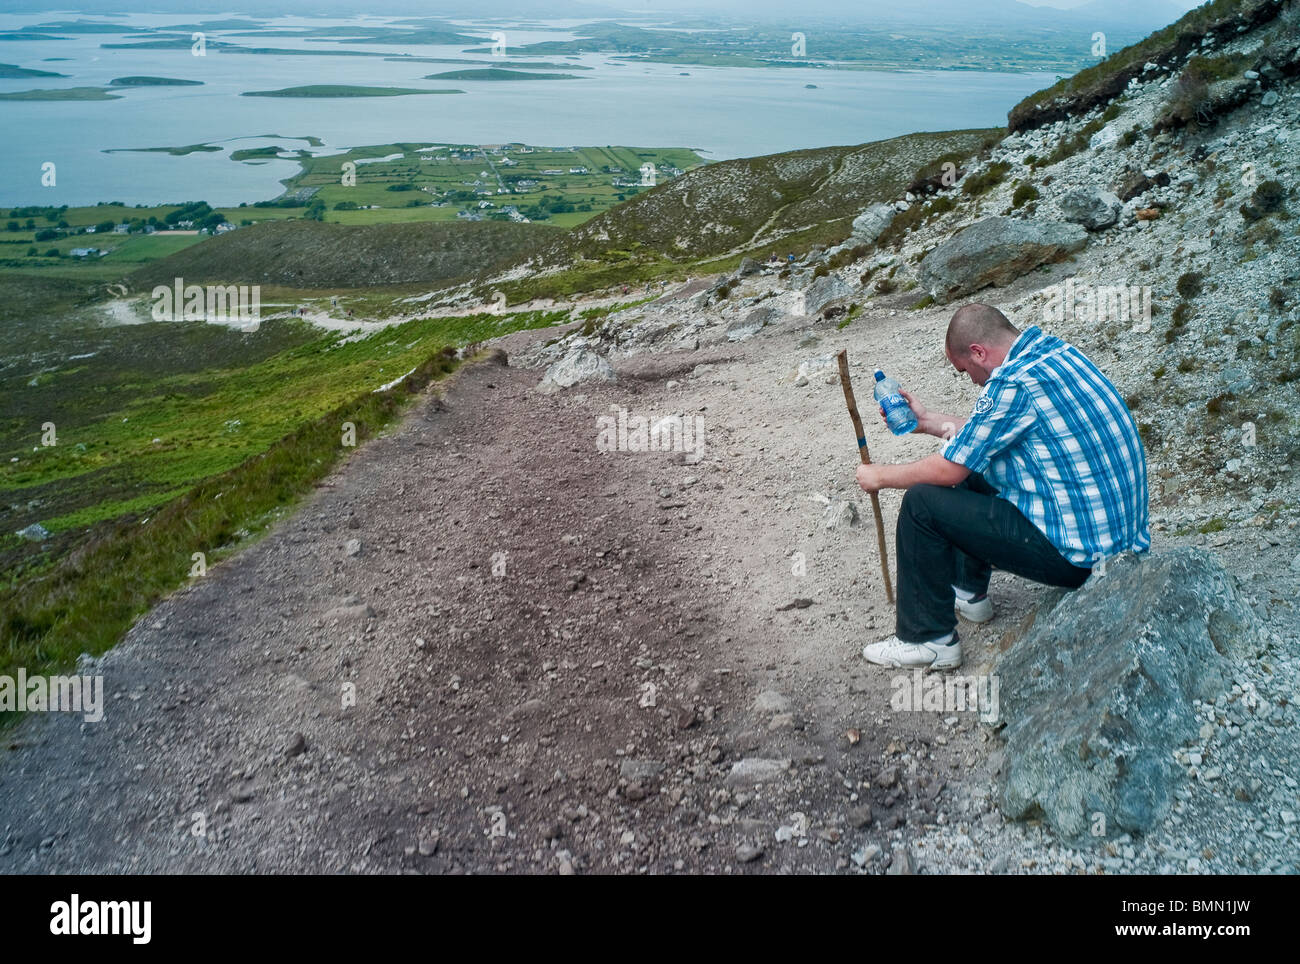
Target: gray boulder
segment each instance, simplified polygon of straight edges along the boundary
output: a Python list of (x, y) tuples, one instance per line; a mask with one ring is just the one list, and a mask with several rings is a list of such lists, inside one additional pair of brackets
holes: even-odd
[(578, 348), (552, 364), (547, 370), (537, 390), (547, 394), (571, 387), (581, 382), (597, 379), (607, 381), (615, 380), (614, 370), (606, 359), (587, 348)]
[(853, 295), (854, 291), (852, 286), (832, 274), (813, 279), (803, 292), (802, 309), (806, 315), (818, 315), (830, 302)]
[(42, 542), (49, 539), (51, 534), (44, 526), (39, 523), (33, 523), (15, 533), (20, 537), (30, 541)]
[(1075, 844), (1103, 842), (1119, 833), (1152, 831), (1170, 811), (1176, 786), (1185, 778), (1173, 751), (1199, 735), (1192, 700), (1212, 700), (1225, 689), (1225, 677), (1235, 661), (1262, 653), (1267, 638), (1217, 558), (1194, 548), (1180, 548), (1158, 554), (1122, 554), (1096, 569), (1085, 585), (1039, 615), (1025, 637), (999, 660), (994, 671), (1000, 689), (1007, 762), (999, 806), (1009, 818), (1042, 817), (1061, 838)]
[(762, 269), (761, 265), (748, 256), (742, 259), (738, 268), (736, 276), (742, 278), (761, 273)]
[(994, 285), (1005, 285), (1041, 264), (1059, 261), (1086, 245), (1086, 231), (1077, 225), (1035, 220), (1031, 221), (1000, 217), (992, 217), (967, 227), (926, 255), (919, 266), (919, 278), (935, 299), (941, 302)]
[(741, 319), (731, 324), (727, 330), (727, 341), (737, 341), (746, 339), (758, 333), (764, 327), (779, 317), (779, 313), (772, 306), (761, 306), (750, 312)]
[(660, 314), (656, 313), (630, 326), (623, 337), (618, 340), (621, 346), (625, 340), (628, 347), (651, 346), (682, 337), (690, 323), (686, 317), (678, 314)]
[(823, 528), (830, 530), (839, 530), (846, 529), (857, 524), (859, 520), (859, 514), (855, 503), (851, 501), (834, 501), (823, 511), (820, 522)]
[(876, 203), (866, 209), (856, 217), (852, 223), (851, 232), (853, 238), (868, 242), (875, 242), (892, 222), (897, 212), (892, 205)]
[(1059, 199), (1058, 204), (1064, 219), (1068, 222), (1079, 224), (1088, 230), (1093, 231), (1110, 227), (1116, 223), (1124, 206), (1117, 196), (1111, 192), (1085, 188), (1079, 188), (1070, 191)]

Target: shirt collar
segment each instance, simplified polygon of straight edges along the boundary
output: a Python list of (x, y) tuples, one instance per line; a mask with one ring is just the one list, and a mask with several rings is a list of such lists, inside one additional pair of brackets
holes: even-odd
[(1040, 326), (1033, 325), (1021, 332), (1008, 350), (1004, 363), (1027, 350), (1030, 343), (1037, 339), (1042, 334)]

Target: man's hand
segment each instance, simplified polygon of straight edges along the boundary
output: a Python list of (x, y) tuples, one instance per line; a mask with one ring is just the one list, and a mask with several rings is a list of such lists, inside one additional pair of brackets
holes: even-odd
[(914, 415), (919, 423), (924, 423), (929, 413), (928, 408), (924, 406), (920, 400), (905, 390), (900, 390), (900, 394), (908, 403)]
[(856, 474), (856, 481), (865, 492), (872, 493), (878, 492), (884, 485), (879, 465), (871, 464), (859, 464)]
[[(914, 396), (905, 390), (900, 390), (900, 394), (909, 405), (918, 422), (918, 428), (916, 431), (925, 433), (926, 419), (929, 410)], [(878, 410), (881, 418), (887, 422), (886, 414), (882, 408), (878, 406)]]
[[(917, 420), (918, 426), (915, 432), (950, 440), (959, 432), (966, 422), (966, 418), (944, 414), (936, 411), (931, 411), (919, 398), (905, 390), (899, 390), (902, 396), (908, 404)], [(883, 409), (878, 408), (882, 419), (886, 419)]]

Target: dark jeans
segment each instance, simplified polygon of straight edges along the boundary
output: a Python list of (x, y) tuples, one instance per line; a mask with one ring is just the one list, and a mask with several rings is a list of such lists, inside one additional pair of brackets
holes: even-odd
[(1009, 502), (997, 496), (995, 491), (978, 473), (971, 473), (960, 485), (948, 487), (925, 484), (913, 486), (905, 494), (896, 528), (897, 584), (896, 636), (904, 642), (924, 642), (945, 636), (956, 628), (953, 585), (978, 595), (986, 592), (993, 567), (1048, 585), (1077, 588), (1090, 576), (1091, 569), (1078, 567), (1066, 560), (1039, 529)]

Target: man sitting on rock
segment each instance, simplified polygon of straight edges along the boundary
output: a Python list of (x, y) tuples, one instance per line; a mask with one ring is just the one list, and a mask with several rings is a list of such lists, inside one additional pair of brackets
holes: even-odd
[(994, 615), (987, 591), (993, 566), (1040, 583), (1074, 589), (1083, 584), (1097, 561), (1128, 550), (1143, 552), (1150, 548), (1145, 454), (1135, 422), (1118, 390), (1080, 350), (1034, 326), (1019, 332), (999, 310), (987, 305), (970, 303), (952, 315), (944, 350), (951, 364), (983, 389), (968, 419), (929, 411), (912, 395), (904, 393), (923, 433), (950, 439), (940, 452), (912, 463), (859, 465), (856, 478), (863, 491), (906, 488), (896, 528), (898, 588), (895, 636), (863, 648), (865, 659), (884, 666), (954, 668), (963, 662), (956, 613), (978, 624)]

